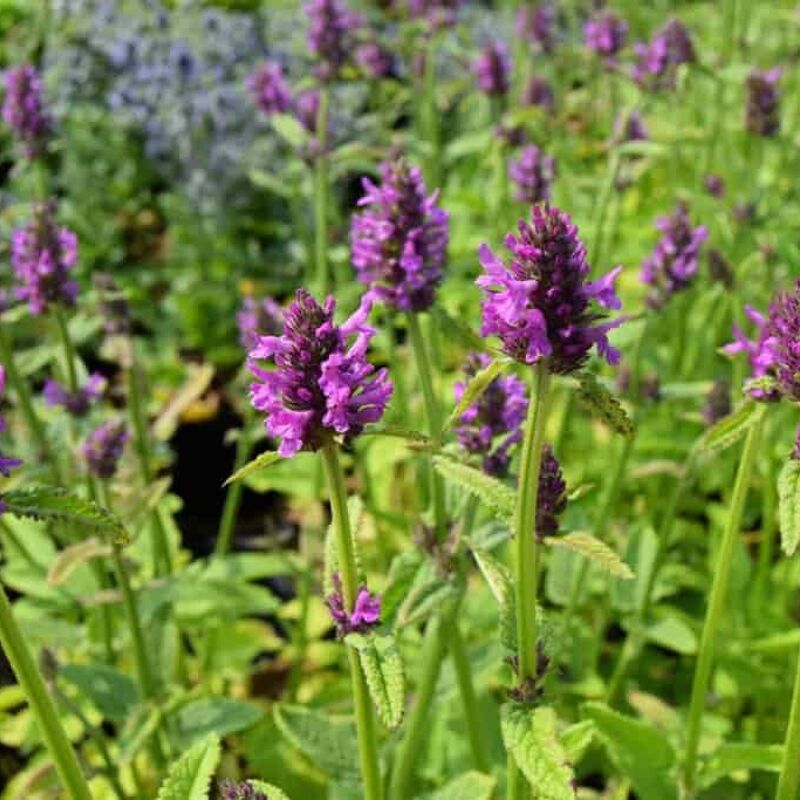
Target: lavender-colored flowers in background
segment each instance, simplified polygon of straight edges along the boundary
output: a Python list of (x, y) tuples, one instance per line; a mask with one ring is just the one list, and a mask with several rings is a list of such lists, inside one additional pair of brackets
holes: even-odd
[(610, 66), (616, 63), (616, 55), (624, 48), (627, 37), (628, 25), (626, 21), (609, 12), (603, 12), (598, 16), (588, 20), (584, 27), (584, 35), (586, 47), (603, 58), (606, 64)]
[(292, 107), (292, 96), (291, 91), (285, 79), (283, 68), (280, 64), (274, 61), (268, 61), (259, 66), (246, 77), (245, 86), (257, 106), (264, 114), (268, 115), (287, 112)]
[(551, 156), (544, 155), (539, 148), (533, 145), (524, 148), (517, 159), (509, 162), (508, 173), (515, 186), (515, 200), (532, 204), (547, 201), (550, 197), (551, 186), (556, 174), (556, 166), (555, 159)]
[[(492, 476), (503, 477), (508, 473), (511, 448), (521, 440), (522, 428), (528, 405), (525, 383), (513, 374), (493, 379), (475, 403), (466, 410), (455, 427), (455, 434), (462, 447), (469, 453), (481, 456), (483, 470)], [(454, 384), (455, 401), (459, 402), (470, 379), (490, 364), (491, 360), (487, 354), (471, 354), (463, 368), (467, 380)]]
[(699, 258), (702, 244), (707, 239), (708, 233), (706, 226), (692, 226), (687, 207), (681, 203), (671, 216), (659, 218), (655, 225), (662, 235), (651, 254), (643, 263), (640, 279), (651, 289), (646, 300), (652, 308), (662, 308), (674, 294), (684, 290), (691, 284), (698, 272)]
[(484, 290), (482, 334), (499, 336), (504, 352), (521, 363), (534, 364), (546, 358), (550, 372), (562, 374), (573, 372), (583, 365), (593, 347), (610, 363), (617, 363), (620, 355), (609, 343), (607, 336), (609, 330), (618, 326), (624, 320), (600, 321), (602, 315), (592, 308), (593, 302), (605, 309), (617, 309), (621, 306), (614, 290), (614, 283), (622, 267), (617, 268), (596, 281), (588, 281), (589, 267), (586, 260), (586, 250), (568, 214), (554, 207), (538, 205), (532, 208), (530, 222), (520, 220), (517, 235), (508, 234), (504, 241), (510, 255), (507, 265), (484, 244), (479, 248), (479, 258), (485, 272), (476, 282)]
[(89, 474), (100, 479), (110, 479), (115, 475), (127, 441), (129, 437), (124, 422), (112, 420), (102, 424), (89, 434), (81, 447), (81, 452), (86, 464)]
[(675, 85), (676, 70), (679, 65), (694, 62), (696, 58), (691, 38), (688, 31), (679, 20), (672, 18), (653, 37), (649, 43), (638, 42), (635, 47), (636, 60), (631, 73), (633, 80), (644, 88), (652, 90), (673, 89)]
[(59, 406), (64, 408), (72, 415), (77, 417), (86, 416), (92, 404), (103, 396), (107, 385), (106, 379), (101, 374), (93, 373), (88, 378), (85, 384), (74, 393), (52, 378), (48, 378), (45, 382), (43, 394), (46, 404), (52, 407)]
[(360, 16), (355, 13), (341, 0), (310, 0), (303, 9), (309, 19), (307, 43), (309, 49), (316, 59), (316, 72), (321, 81), (330, 81), (336, 79), (353, 51), (354, 44), (352, 34), (362, 23)]
[(245, 297), (236, 317), (240, 343), (244, 349), (249, 350), (256, 346), (260, 337), (269, 335), (274, 336), (280, 335), (283, 327), (283, 309), (272, 297), (265, 297), (260, 302), (251, 297)]
[(380, 166), (381, 182), (379, 186), (367, 178), (362, 181), (366, 193), (359, 203), (363, 210), (353, 216), (350, 237), (353, 263), (359, 280), (370, 287), (374, 295), (392, 307), (404, 311), (424, 311), (433, 303), (436, 289), (441, 280), (446, 257), (448, 240), (448, 214), (437, 205), (438, 192), (427, 195), (420, 169), (401, 160)]
[(346, 609), (339, 573), (333, 573), (332, 578), (334, 591), (326, 597), (325, 601), (338, 632), (339, 636), (343, 637), (351, 633), (364, 633), (379, 623), (381, 610), (381, 597), (370, 593), (366, 586), (360, 586), (355, 600), (353, 609)]
[(715, 174), (709, 174), (704, 177), (704, 186), (707, 192), (712, 196), (718, 199), (724, 197), (726, 189), (724, 178), (722, 176)]
[(523, 90), (521, 101), (523, 105), (540, 107), (548, 111), (553, 112), (555, 105), (555, 97), (553, 89), (549, 81), (542, 77), (534, 75), (529, 78)]
[[(452, 26), (457, 22), (458, 12), (464, 0), (407, 0), (408, 10), (413, 17), (426, 19), (432, 30), (436, 30)], [(402, 4), (405, 0), (394, 0)]]
[(15, 230), (12, 234), (11, 261), (17, 284), (15, 292), (18, 299), (28, 302), (31, 313), (35, 315), (43, 314), (54, 305), (70, 306), (74, 304), (78, 289), (77, 284), (69, 278), (70, 271), (77, 261), (77, 238), (73, 232), (64, 227), (59, 228), (55, 221), (55, 201), (49, 201), (36, 206), (32, 220), (25, 228)]
[[(335, 300), (330, 296), (322, 306), (305, 290), (301, 289), (285, 313), (283, 332), (280, 336), (261, 336), (249, 355), (249, 368), (257, 380), (251, 385), (251, 402), (255, 409), (266, 414), (266, 430), (269, 435), (281, 440), (278, 452), (286, 458), (301, 450), (316, 450), (336, 436), (353, 437), (362, 431), (365, 425), (380, 420), (392, 393), (392, 386), (386, 369), (377, 370), (367, 361), (366, 352), (375, 331), (365, 323), (372, 303), (366, 297), (357, 311), (342, 326), (334, 323)], [(259, 363), (269, 359), (276, 368), (269, 371)]]
[(36, 158), (44, 153), (50, 129), (50, 121), (44, 107), (42, 81), (36, 69), (32, 65), (27, 64), (10, 68), (5, 74), (5, 96), (2, 108), (2, 116), (5, 123), (11, 128), (21, 144), (27, 158)]
[(748, 76), (746, 82), (747, 99), (746, 106), (745, 127), (751, 133), (759, 136), (770, 137), (775, 136), (780, 130), (780, 100), (781, 92), (777, 85), (782, 73), (780, 67), (765, 71), (754, 69)]
[(713, 384), (711, 388), (707, 393), (702, 411), (702, 417), (707, 426), (711, 426), (726, 416), (731, 412), (730, 385), (726, 380), (718, 379)]
[(556, 40), (555, 33), (555, 12), (552, 6), (547, 2), (537, 3), (526, 2), (517, 12), (516, 23), (517, 30), (522, 37), (545, 53), (549, 53), (554, 49)]
[(386, 77), (392, 74), (395, 68), (393, 55), (376, 41), (369, 41), (359, 46), (355, 53), (355, 61), (367, 76), (374, 78), (379, 78)]
[(489, 97), (502, 97), (506, 95), (510, 86), (511, 64), (507, 49), (502, 42), (494, 40), (485, 44), (480, 54), (473, 64), (473, 69), (479, 89)]

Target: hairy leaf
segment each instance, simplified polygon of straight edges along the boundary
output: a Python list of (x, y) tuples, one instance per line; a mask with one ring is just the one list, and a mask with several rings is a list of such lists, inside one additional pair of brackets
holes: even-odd
[(628, 565), (605, 543), (589, 534), (584, 532), (575, 532), (559, 536), (545, 538), (546, 544), (553, 547), (562, 547), (577, 552), (615, 577), (625, 580), (635, 580), (635, 575)]
[(580, 404), (593, 414), (598, 417), (613, 430), (626, 438), (632, 438), (635, 433), (635, 426), (632, 420), (618, 399), (597, 380), (596, 376), (588, 372), (581, 372), (578, 377), (579, 387), (577, 391), (577, 398)]
[(383, 724), (390, 728), (397, 728), (403, 720), (405, 699), (405, 677), (402, 659), (393, 636), (350, 634), (344, 641), (357, 651), (373, 703)]
[(487, 366), (477, 372), (466, 385), (461, 398), (443, 426), (443, 433), (447, 432), (456, 424), (467, 409), (476, 402), (508, 365), (508, 359), (495, 358)]
[(52, 586), (58, 586), (65, 582), (76, 568), (93, 559), (109, 557), (113, 551), (111, 546), (94, 537), (90, 538), (70, 545), (58, 553), (56, 557), (51, 564), (47, 574), (47, 583)]
[(721, 779), (733, 773), (741, 771), (759, 770), (777, 772), (781, 770), (783, 751), (783, 746), (745, 743), (724, 743), (708, 756), (700, 770), (699, 783), (702, 788), (708, 788)]
[[(359, 495), (351, 495), (347, 502), (347, 510), (350, 526), (352, 549), (356, 564), (359, 580), (363, 579), (364, 571), (360, 556), (359, 539), (359, 532), (365, 519), (365, 507)], [(323, 588), (326, 595), (330, 594), (334, 591), (333, 576), (339, 570), (338, 563), (338, 547), (336, 537), (335, 525), (332, 521), (326, 532), (325, 543), (325, 553), (323, 583)]]
[(461, 487), (470, 493), (480, 498), (495, 515), (510, 525), (513, 518), (515, 503), (515, 491), (499, 480), (488, 475), (482, 471), (443, 456), (435, 456), (433, 460), (435, 469), (448, 481)]
[(779, 513), (782, 549), (787, 556), (793, 556), (800, 544), (800, 461), (790, 458), (783, 466), (778, 478), (778, 489)]
[(593, 741), (596, 731), (594, 723), (590, 720), (585, 720), (574, 724), (562, 731), (560, 738), (568, 759), (571, 764), (575, 765), (580, 761), (586, 751)]
[(226, 486), (237, 481), (241, 480), (254, 472), (264, 469), (280, 461), (282, 457), (277, 452), (271, 451), (267, 451), (260, 454), (239, 469), (228, 478), (222, 486)]
[(737, 442), (760, 418), (763, 413), (763, 406), (749, 399), (736, 410), (716, 423), (705, 432), (695, 445), (695, 452), (704, 458), (712, 456), (726, 449)]
[(290, 800), (287, 794), (277, 787), (272, 784), (257, 780), (247, 781), (252, 787), (266, 796), (270, 800)]
[(172, 765), (158, 793), (157, 800), (208, 800), (211, 780), (221, 757), (221, 749), (219, 736), (211, 735), (188, 750)]
[(510, 652), (515, 652), (516, 644), (515, 598), (513, 584), (513, 580), (510, 570), (487, 551), (474, 547), (472, 551), (478, 566), (500, 607), (500, 636), (503, 647)]

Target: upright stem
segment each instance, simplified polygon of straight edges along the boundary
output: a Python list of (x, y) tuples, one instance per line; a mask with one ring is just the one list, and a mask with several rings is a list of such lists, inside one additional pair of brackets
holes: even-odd
[(436, 34), (432, 32), (425, 55), (425, 67), (423, 91), (423, 135), (429, 149), (425, 178), (429, 189), (441, 188), (441, 138), (439, 124), (439, 116), (436, 101), (436, 50), (439, 38)]
[(457, 618), (454, 618), (450, 629), (450, 652), (455, 670), (464, 710), (473, 763), (476, 769), (482, 772), (489, 772), (489, 766), (486, 750), (482, 724), (480, 718), (477, 699), (472, 678), (471, 667)]
[[(223, 556), (229, 552), (231, 545), (244, 487), (242, 481), (235, 481), (228, 486), (215, 548), (216, 555)], [(234, 472), (238, 471), (246, 463), (251, 450), (251, 445), (248, 433), (248, 420), (244, 419), (237, 441), (234, 468)]]
[(689, 800), (694, 797), (699, 745), (703, 708), (713, 665), (714, 649), (717, 631), (727, 597), (728, 579), (738, 537), (740, 532), (743, 510), (758, 448), (763, 420), (759, 419), (749, 430), (736, 476), (728, 519), (721, 547), (716, 559), (716, 567), (709, 597), (707, 610), (700, 642), (694, 676), (688, 718), (686, 751), (683, 772), (685, 795)]
[[(350, 609), (354, 607), (359, 588), (359, 579), (347, 505), (347, 500), (343, 474), (338, 456), (338, 445), (329, 442), (321, 451), (323, 463), (329, 488), (333, 526), (336, 538), (338, 561), (345, 607)], [(382, 800), (382, 786), (374, 718), (370, 697), (357, 653), (352, 647), (346, 647), (352, 682), (361, 769), (365, 800)]]
[(328, 265), (327, 218), (328, 197), (329, 185), (327, 142), (329, 107), (330, 98), (328, 84), (322, 83), (319, 90), (319, 103), (316, 134), (319, 151), (317, 155), (315, 167), (315, 191), (314, 202), (315, 224), (315, 256), (318, 285), (323, 296), (328, 294), (330, 287), (330, 278)]
[(70, 336), (66, 317), (61, 306), (56, 306), (54, 314), (59, 334), (64, 352), (66, 372), (68, 380), (68, 385), (71, 392), (76, 393), (79, 389), (77, 373), (77, 355)]
[(800, 656), (795, 668), (795, 680), (788, 724), (784, 747), (782, 766), (775, 800), (797, 800), (800, 783)]
[(24, 692), (45, 743), (54, 762), (62, 784), (71, 800), (93, 800), (90, 791), (75, 754), (60, 722), (57, 712), (23, 636), (13, 616), (13, 611), (4, 590), (0, 584), (0, 644)]

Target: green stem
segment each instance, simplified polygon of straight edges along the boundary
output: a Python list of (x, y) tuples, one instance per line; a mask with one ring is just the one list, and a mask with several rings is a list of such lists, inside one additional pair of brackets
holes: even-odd
[[(429, 436), (436, 441), (441, 434), (442, 427), (441, 414), (433, 383), (433, 376), (427, 347), (422, 335), (418, 316), (411, 311), (407, 316), (408, 332), (422, 390), (428, 426)], [(441, 542), (447, 534), (447, 525), (445, 503), (444, 486), (441, 476), (429, 464), (431, 496), (437, 536)]]
[(63, 786), (71, 800), (93, 800), (90, 791), (75, 754), (61, 724), (55, 707), (22, 634), (13, 616), (13, 611), (4, 590), (0, 584), (0, 643), (7, 658), (27, 699), (42, 736), (53, 760)]
[[(224, 556), (230, 551), (234, 530), (237, 519), (244, 487), (243, 481), (235, 481), (228, 486), (217, 538), (215, 551), (217, 556)], [(251, 445), (248, 433), (248, 420), (245, 418), (237, 440), (236, 451), (233, 472), (237, 471), (245, 465), (251, 452)]]
[(748, 432), (735, 481), (728, 519), (720, 551), (717, 555), (713, 580), (697, 657), (688, 716), (686, 750), (683, 770), (684, 786), (688, 800), (694, 797), (700, 735), (703, 709), (712, 669), (717, 631), (727, 597), (729, 573), (740, 531), (743, 511), (757, 453), (763, 421), (759, 419)]
[(66, 316), (61, 306), (56, 306), (54, 316), (64, 353), (66, 373), (70, 392), (75, 393), (79, 392), (79, 386), (77, 372), (77, 355), (69, 331)]
[(782, 766), (775, 800), (797, 800), (800, 783), (800, 656), (795, 669), (795, 678), (788, 725), (784, 747)]
[(476, 769), (482, 772), (489, 772), (489, 767), (482, 725), (472, 676), (471, 667), (457, 619), (454, 617), (450, 635), (450, 653), (452, 657), (465, 714), (468, 736), (474, 765)]
[[(330, 495), (332, 522), (336, 538), (339, 574), (341, 578), (344, 603), (347, 609), (354, 608), (359, 588), (359, 580), (354, 545), (350, 526), (344, 477), (338, 455), (338, 446), (330, 441), (321, 450), (323, 466), (325, 470)], [(374, 716), (368, 690), (357, 653), (352, 647), (346, 646), (347, 654), (352, 681), (361, 770), (365, 800), (382, 800), (382, 781), (380, 771)]]
[(435, 34), (431, 34), (425, 56), (425, 66), (422, 105), (423, 140), (428, 144), (429, 152), (426, 161), (425, 179), (429, 189), (441, 188), (441, 137), (439, 125), (439, 117), (436, 100), (436, 90), (437, 86), (436, 75), (437, 45), (440, 38)]
[(318, 152), (315, 165), (314, 211), (315, 217), (315, 256), (317, 280), (320, 292), (324, 296), (328, 294), (330, 287), (330, 277), (328, 265), (327, 216), (328, 211), (329, 173), (328, 167), (327, 140), (330, 94), (328, 86), (323, 83), (320, 87), (316, 131)]

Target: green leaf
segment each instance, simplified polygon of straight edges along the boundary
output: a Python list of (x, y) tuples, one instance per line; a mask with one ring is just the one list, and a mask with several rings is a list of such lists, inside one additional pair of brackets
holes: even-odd
[(85, 696), (106, 719), (117, 721), (126, 721), (132, 714), (139, 701), (138, 691), (135, 683), (130, 677), (109, 666), (98, 664), (93, 665), (71, 664), (62, 666), (58, 671), (58, 677), (73, 685), (81, 694)]
[(503, 647), (510, 652), (515, 652), (516, 646), (515, 598), (512, 575), (508, 567), (497, 559), (487, 551), (479, 548), (473, 548), (472, 552), (477, 564), (500, 608), (500, 637)]
[[(352, 550), (356, 564), (357, 573), (360, 581), (364, 575), (363, 565), (360, 558), (359, 533), (365, 518), (365, 507), (359, 495), (351, 495), (347, 502), (347, 511), (350, 523)], [(333, 520), (327, 528), (325, 540), (325, 554), (323, 580), (323, 588), (326, 595), (333, 593), (334, 589), (333, 574), (339, 571), (338, 562), (338, 549), (335, 526)]]
[(291, 114), (276, 113), (270, 116), (270, 120), (275, 131), (285, 141), (294, 148), (301, 148), (308, 142), (309, 138), (308, 133), (301, 123)]
[(574, 765), (579, 762), (592, 742), (596, 733), (596, 729), (593, 721), (589, 720), (585, 720), (574, 724), (562, 731), (560, 738), (568, 759), (570, 763)]
[(397, 618), (398, 624), (403, 626), (416, 624), (426, 619), (434, 613), (441, 610), (443, 605), (451, 600), (457, 594), (457, 588), (454, 582), (435, 575), (428, 580), (412, 588), (399, 610)]
[(409, 447), (415, 450), (431, 450), (438, 449), (435, 445), (434, 441), (431, 437), (416, 431), (395, 426), (386, 426), (382, 427), (373, 427), (366, 430), (360, 435), (365, 436), (380, 436), (404, 439)]
[(782, 549), (787, 556), (793, 556), (800, 544), (800, 461), (791, 457), (783, 466), (778, 478), (778, 493), (781, 540)]
[(425, 795), (419, 800), (492, 800), (496, 786), (496, 779), (489, 775), (475, 771), (470, 771), (451, 780), (441, 788), (434, 792)]
[(65, 582), (76, 568), (92, 559), (109, 557), (113, 552), (112, 548), (95, 537), (91, 537), (68, 546), (57, 554), (48, 571), (46, 580), (49, 585), (58, 586)]
[(496, 516), (510, 525), (513, 518), (515, 503), (515, 492), (509, 486), (477, 469), (443, 456), (434, 456), (433, 461), (435, 469), (448, 481), (460, 486), (468, 492), (479, 497)]
[(676, 754), (666, 737), (660, 731), (641, 721), (618, 713), (601, 703), (591, 702), (584, 705), (585, 715), (594, 721), (600, 738), (617, 768), (629, 780), (641, 800), (677, 800), (677, 785), (675, 777), (672, 773), (676, 762)]
[(635, 425), (618, 399), (598, 381), (595, 375), (587, 372), (583, 372), (578, 375), (579, 387), (577, 391), (577, 398), (580, 404), (593, 414), (598, 417), (610, 428), (624, 437), (630, 439), (635, 435)]
[(194, 744), (197, 740), (212, 734), (222, 737), (245, 730), (259, 721), (263, 715), (262, 711), (253, 705), (237, 700), (221, 697), (205, 697), (187, 702), (170, 715), (179, 748), (186, 748)]
[(466, 410), (475, 403), (509, 364), (509, 360), (498, 358), (493, 360), (485, 367), (477, 372), (465, 386), (461, 398), (443, 426), (443, 434), (450, 430), (459, 420)]
[(127, 535), (123, 525), (117, 517), (94, 502), (57, 487), (43, 486), (10, 491), (4, 494), (7, 511), (15, 516), (47, 521), (64, 521), (109, 537), (117, 544), (121, 546), (127, 543)]
[(250, 780), (246, 782), (263, 794), (270, 800), (290, 800), (287, 794), (280, 789), (272, 784), (257, 780)]
[(381, 619), (386, 624), (391, 625), (403, 601), (409, 594), (426, 562), (423, 554), (417, 547), (403, 551), (394, 558), (390, 567), (386, 587), (382, 593), (381, 608)]
[(403, 720), (405, 700), (405, 677), (402, 659), (393, 636), (350, 634), (345, 639), (346, 643), (357, 651), (371, 697), (381, 720), (387, 728), (397, 728)]
[(561, 536), (545, 538), (546, 544), (552, 547), (562, 547), (580, 554), (613, 576), (625, 580), (635, 580), (635, 575), (631, 569), (610, 547), (600, 540), (585, 532), (574, 532)]
[(712, 426), (701, 436), (695, 446), (696, 453), (703, 457), (710, 457), (726, 449), (737, 442), (760, 418), (763, 413), (763, 406), (749, 399), (735, 411)]
[(576, 797), (573, 785), (574, 775), (563, 747), (557, 735), (557, 719), (553, 709), (545, 706), (535, 707), (509, 702), (501, 706), (501, 730), (506, 749), (511, 754), (532, 788), (534, 800), (572, 800)]
[(429, 311), (435, 322), (438, 329), (446, 340), (454, 340), (471, 350), (482, 352), (486, 351), (486, 341), (461, 320), (452, 316), (440, 306), (436, 304)]
[(260, 454), (239, 469), (226, 480), (223, 486), (227, 486), (246, 477), (252, 473), (266, 468), (280, 461), (282, 457), (277, 452), (267, 451)]
[(171, 767), (158, 793), (157, 800), (208, 800), (211, 780), (221, 757), (221, 749), (219, 737), (212, 735), (195, 745), (182, 755)]
[(752, 770), (759, 770), (777, 772), (781, 769), (784, 746), (778, 745), (765, 745), (745, 743), (724, 743), (719, 747), (705, 760), (700, 769), (699, 780), (700, 786), (704, 789), (709, 787), (721, 779), (734, 773), (741, 772), (746, 773)]

